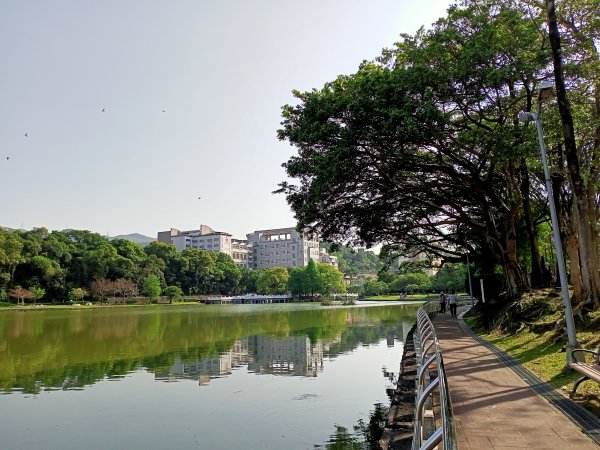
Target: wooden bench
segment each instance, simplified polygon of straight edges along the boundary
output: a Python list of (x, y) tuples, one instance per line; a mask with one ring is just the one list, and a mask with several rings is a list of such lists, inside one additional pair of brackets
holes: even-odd
[(573, 349), (573, 357), (578, 352), (594, 354), (595, 359), (595, 363), (579, 362), (572, 362), (568, 364), (570, 368), (583, 375), (584, 376), (576, 381), (570, 395), (571, 399), (573, 397), (579, 384), (588, 379), (600, 383), (600, 349), (596, 351), (585, 349)]

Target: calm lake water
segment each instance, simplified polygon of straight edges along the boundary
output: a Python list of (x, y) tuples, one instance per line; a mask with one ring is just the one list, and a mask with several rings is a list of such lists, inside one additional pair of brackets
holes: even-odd
[(0, 448), (7, 449), (284, 449), (369, 448), (369, 423), (377, 425), (390, 401), (385, 390), (392, 387), (398, 372), (404, 337), (413, 324), (417, 306), (363, 304), (351, 307), (324, 307), (312, 304), (266, 305), (201, 305), (58, 311), (0, 312), (0, 395)]

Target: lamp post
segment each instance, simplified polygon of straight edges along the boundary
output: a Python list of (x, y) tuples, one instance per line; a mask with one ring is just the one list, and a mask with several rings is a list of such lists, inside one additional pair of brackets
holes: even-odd
[(553, 232), (554, 244), (557, 258), (559, 277), (565, 311), (565, 320), (566, 324), (568, 341), (566, 350), (567, 356), (567, 362), (571, 362), (574, 357), (572, 352), (577, 346), (574, 322), (571, 304), (568, 290), (568, 286), (564, 259), (558, 221), (557, 218), (556, 209), (548, 165), (540, 115), (532, 112), (519, 112), (519, 121), (526, 123), (532, 120), (535, 121), (537, 130), (540, 149), (544, 172)]
[(468, 279), (469, 287), (469, 291), (471, 299), (471, 305), (473, 308), (474, 304), (473, 293), (471, 275), (470, 270), (470, 266), (469, 257), (468, 253), (466, 254), (467, 266)]

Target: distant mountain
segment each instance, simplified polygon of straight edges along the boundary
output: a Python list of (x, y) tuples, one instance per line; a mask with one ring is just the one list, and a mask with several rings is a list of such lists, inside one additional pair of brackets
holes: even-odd
[(129, 240), (143, 246), (147, 245), (152, 242), (156, 241), (156, 238), (149, 237), (138, 233), (132, 233), (134, 234), (120, 235), (112, 237), (109, 237), (110, 240), (119, 239)]

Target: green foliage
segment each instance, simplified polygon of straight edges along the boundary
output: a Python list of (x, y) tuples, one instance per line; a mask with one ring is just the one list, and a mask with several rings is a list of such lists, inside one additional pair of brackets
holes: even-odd
[(371, 251), (361, 250), (356, 251), (346, 246), (337, 246), (335, 251), (331, 251), (330, 254), (338, 258), (338, 264), (339, 268), (342, 273), (351, 275), (371, 273), (377, 273), (381, 267), (381, 263), (377, 255)]
[(261, 271), (256, 282), (257, 292), (259, 294), (285, 294), (288, 289), (288, 281), (289, 275), (287, 269), (280, 267), (275, 267), (271, 268), (268, 268)]
[(316, 263), (311, 258), (308, 263), (305, 269), (305, 275), (306, 291), (312, 296), (322, 291), (322, 284), (321, 275)]
[(459, 291), (465, 289), (465, 284), (467, 275), (466, 268), (463, 264), (445, 264), (434, 276), (431, 281), (431, 288), (437, 291), (441, 291), (442, 290), (446, 292), (450, 290)]
[(308, 284), (306, 278), (306, 271), (304, 267), (295, 267), (290, 269), (289, 274), (288, 284), (288, 288), (291, 294), (295, 296), (302, 296), (308, 294)]
[(294, 296), (302, 296), (320, 294), (328, 295), (329, 294), (346, 292), (346, 286), (342, 272), (336, 268), (328, 264), (322, 263), (316, 263), (311, 259), (306, 267), (294, 267), (289, 270), (288, 289)]
[(33, 297), (36, 302), (42, 299), (46, 294), (46, 293), (45, 289), (38, 286), (34, 286), (29, 289), (30, 291), (33, 295)]
[(88, 295), (88, 293), (85, 289), (81, 288), (72, 288), (69, 292), (69, 299), (70, 301), (75, 303), (80, 302)]
[(389, 287), (385, 282), (376, 280), (369, 280), (363, 285), (364, 294), (367, 296), (376, 296), (385, 294), (389, 291)]
[(173, 300), (177, 300), (181, 298), (183, 294), (183, 292), (180, 287), (176, 286), (168, 286), (165, 290), (165, 295), (169, 298), (169, 302), (172, 304)]
[(0, 271), (4, 272), (9, 276), (0, 278), (0, 281), (5, 281), (5, 284), (10, 285), (17, 265), (25, 261), (25, 257), (23, 253), (24, 244), (17, 232), (10, 232), (0, 228)]
[[(305, 92), (294, 92), (298, 102), (282, 108), (283, 121), (278, 137), (296, 147), (298, 152), (284, 166), (291, 181), (280, 182), (280, 193), (284, 193), (302, 228), (335, 242), (390, 243), (398, 255), (424, 253), (451, 263), (461, 262), (466, 250), (486, 275), (494, 273), (496, 266), (502, 266), (508, 296), (516, 296), (528, 287), (527, 275), (517, 253), (521, 223), (541, 204), (539, 194), (544, 188), (538, 171), (531, 169), (529, 158), (538, 154), (534, 127), (527, 128), (516, 120), (518, 110), (532, 110), (538, 83), (552, 75), (542, 16), (521, 2), (509, 3), (491, 0), (483, 2), (464, 2), (448, 10), (448, 15), (435, 23), (429, 30), (422, 29), (413, 36), (403, 35), (400, 42), (375, 62), (364, 62), (356, 73), (339, 77), (320, 88)], [(525, 210), (522, 197), (527, 198), (534, 207)], [(523, 173), (529, 174), (530, 185), (523, 181)]]
[(346, 293), (346, 285), (342, 273), (336, 268), (327, 264), (319, 263), (317, 266), (319, 272), (320, 284), (320, 292), (324, 294), (341, 293)]
[(142, 282), (141, 293), (146, 296), (151, 298), (151, 299), (159, 297), (162, 291), (159, 278), (154, 275), (148, 275)]
[(235, 263), (231, 257), (223, 253), (218, 253), (215, 263), (215, 271), (218, 275), (215, 278), (215, 291), (224, 294), (233, 294), (242, 278), (242, 273), (240, 268)]
[(172, 245), (154, 242), (144, 248), (133, 242), (121, 239), (110, 240), (98, 234), (80, 230), (56, 231), (50, 233), (44, 228), (38, 228), (27, 232), (0, 230), (0, 287), (5, 293), (12, 285), (20, 285), (25, 287), (38, 286), (46, 291), (45, 299), (63, 303), (74, 288), (89, 289), (94, 297), (104, 300), (114, 296), (125, 297), (137, 294), (137, 288), (131, 285), (141, 285), (151, 275), (159, 280), (160, 287), (177, 286), (190, 295), (211, 293), (232, 294), (239, 291), (255, 292), (259, 272), (245, 269), (243, 282), (250, 286), (241, 287), (243, 272), (226, 254), (195, 249), (188, 249), (180, 253)]
[(431, 277), (423, 272), (416, 272), (412, 273), (407, 273), (399, 275), (390, 283), (390, 290), (394, 292), (404, 292), (408, 291), (412, 293), (418, 290), (425, 291), (431, 289)]
[(241, 268), (241, 279), (239, 285), (239, 290), (243, 293), (256, 293), (257, 291), (256, 283), (258, 279), (262, 269), (257, 269)]

